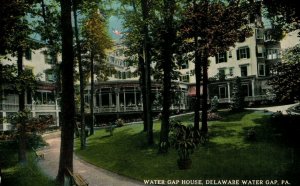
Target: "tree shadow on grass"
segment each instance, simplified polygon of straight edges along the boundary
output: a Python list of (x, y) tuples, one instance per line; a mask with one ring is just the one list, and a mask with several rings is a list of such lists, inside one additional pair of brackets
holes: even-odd
[(223, 116), (223, 119), (219, 121), (228, 122), (236, 122), (241, 121), (244, 116), (250, 114), (254, 112), (252, 111), (248, 111), (244, 110), (246, 111), (235, 112), (231, 111), (226, 111), (218, 112), (218, 113), (222, 118)]

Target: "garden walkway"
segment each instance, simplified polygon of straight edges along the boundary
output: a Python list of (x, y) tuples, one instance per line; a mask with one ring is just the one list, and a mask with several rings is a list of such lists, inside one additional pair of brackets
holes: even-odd
[(275, 112), (280, 111), (284, 114), (287, 114), (286, 110), (291, 107), (296, 105), (300, 103), (295, 103), (293, 104), (286, 105), (276, 106), (269, 107), (257, 108), (246, 108), (246, 110), (265, 110), (271, 112)]
[[(79, 173), (86, 179), (90, 186), (140, 186), (144, 185), (143, 183), (108, 171), (95, 166), (81, 160), (74, 155), (74, 171)], [(59, 161), (60, 141), (60, 132), (57, 132), (43, 136), (49, 145), (42, 150), (45, 155), (45, 160), (39, 160), (38, 164), (42, 171), (47, 175), (54, 179), (57, 174)]]

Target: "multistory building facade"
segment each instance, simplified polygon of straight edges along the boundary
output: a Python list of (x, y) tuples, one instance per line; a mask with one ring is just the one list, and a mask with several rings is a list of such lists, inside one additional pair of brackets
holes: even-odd
[[(56, 79), (56, 73), (54, 69), (54, 65), (50, 57), (47, 53), (45, 48), (33, 51), (27, 50), (24, 55), (23, 60), (23, 69), (30, 70), (34, 73), (33, 74), (39, 77), (39, 79), (36, 91), (33, 93), (28, 90), (25, 94), (25, 104), (26, 108), (30, 110), (33, 117), (38, 117), (49, 116), (53, 117), (54, 125), (59, 125), (59, 117), (60, 113), (59, 100), (57, 92)], [(19, 98), (18, 93), (10, 88), (4, 81), (1, 85), (0, 113), (1, 122), (0, 125), (0, 130), (10, 130), (12, 126), (11, 125), (9, 120), (10, 116), (18, 112), (18, 108)], [(2, 59), (0, 65), (11, 65), (16, 64), (17, 58), (9, 55), (5, 56), (10, 60)], [(62, 57), (58, 56), (58, 60)]]

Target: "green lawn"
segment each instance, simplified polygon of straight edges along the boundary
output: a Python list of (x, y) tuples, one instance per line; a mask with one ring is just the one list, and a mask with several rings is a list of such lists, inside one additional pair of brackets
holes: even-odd
[(28, 162), (24, 164), (19, 164), (17, 161), (17, 152), (16, 148), (17, 148), (15, 143), (0, 142), (1, 163), (2, 177), (1, 182), (2, 180), (2, 185), (13, 186), (57, 186), (58, 184), (43, 174), (39, 168), (36, 164), (36, 160), (34, 154), (30, 152), (27, 154), (28, 160)]
[[(143, 127), (142, 125), (135, 125), (127, 126), (115, 129), (113, 136), (109, 136), (105, 130), (96, 131), (95, 135), (89, 137), (87, 142), (88, 146), (86, 150), (80, 150), (79, 140), (76, 141), (76, 153), (83, 159), (95, 165), (120, 174), (140, 180), (149, 179), (235, 179), (282, 179), (287, 178), (287, 173), (291, 164), (292, 154), (292, 150), (281, 143), (275, 133), (270, 123), (270, 116), (260, 112), (244, 112), (236, 114), (231, 114), (225, 112), (220, 114), (225, 118), (219, 121), (209, 122), (210, 142), (205, 146), (200, 146), (192, 156), (193, 163), (191, 170), (179, 170), (176, 163), (177, 157), (176, 151), (170, 150), (168, 154), (163, 155), (157, 153), (157, 145), (151, 147), (147, 147), (145, 133), (141, 132)], [(257, 141), (248, 141), (244, 139), (249, 128), (255, 128)], [(154, 126), (156, 145), (159, 138), (160, 122), (155, 122)], [(187, 116), (180, 119), (187, 124), (192, 124), (192, 116)]]

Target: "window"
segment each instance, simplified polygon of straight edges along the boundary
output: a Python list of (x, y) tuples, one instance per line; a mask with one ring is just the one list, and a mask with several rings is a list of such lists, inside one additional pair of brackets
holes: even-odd
[(225, 52), (221, 52), (223, 53), (218, 53), (216, 56), (216, 64), (220, 63), (227, 62), (227, 53)]
[(258, 64), (258, 75), (261, 76), (265, 76), (265, 64)]
[(264, 39), (264, 29), (259, 28), (257, 29), (256, 30), (256, 39)]
[(182, 75), (184, 76), (180, 76), (180, 80), (183, 82), (189, 82), (189, 75)]
[(265, 36), (265, 41), (271, 41), (272, 40), (272, 36), (270, 32), (271, 31), (269, 31), (265, 33), (264, 38)]
[(220, 86), (219, 89), (219, 98), (227, 98), (227, 94), (226, 87), (224, 86)]
[(233, 69), (235, 68), (232, 67), (230, 68), (229, 69), (229, 75), (232, 76), (233, 76)]
[(185, 63), (184, 61), (181, 65), (181, 68), (184, 69), (188, 69), (189, 67), (187, 60)]
[(232, 50), (230, 50), (229, 53), (228, 57), (229, 55), (229, 58), (232, 58)]
[(46, 81), (54, 82), (56, 78), (55, 79), (55, 74), (50, 72), (51, 73), (46, 73)]
[(256, 47), (257, 51), (257, 57), (259, 58), (263, 58), (264, 56), (264, 50), (263, 46), (259, 45)]
[(249, 85), (247, 84), (242, 84), (241, 89), (242, 87), (242, 95), (245, 96), (250, 96), (249, 91)]
[(247, 70), (247, 66), (240, 66), (241, 72), (241, 77), (246, 77), (248, 75)]
[(45, 53), (44, 55), (45, 63), (49, 64), (53, 64), (53, 59), (52, 61), (51, 56)]
[(280, 58), (280, 50), (278, 49), (267, 49), (266, 51), (267, 55), (267, 59), (269, 60), (276, 59)]
[(237, 60), (248, 58), (250, 58), (250, 48), (248, 47), (243, 47), (239, 48), (236, 52), (237, 52)]
[(25, 69), (24, 70), (29, 73), (32, 74), (33, 74), (33, 67), (29, 66), (25, 66)]
[(121, 72), (121, 79), (126, 79), (126, 72)]
[(25, 50), (25, 59), (27, 60), (31, 60), (32, 58), (32, 53), (31, 48), (30, 50), (29, 48)]
[(220, 81), (225, 80), (226, 75), (225, 74), (225, 69), (219, 69), (218, 76), (219, 76), (219, 80), (222, 80)]

